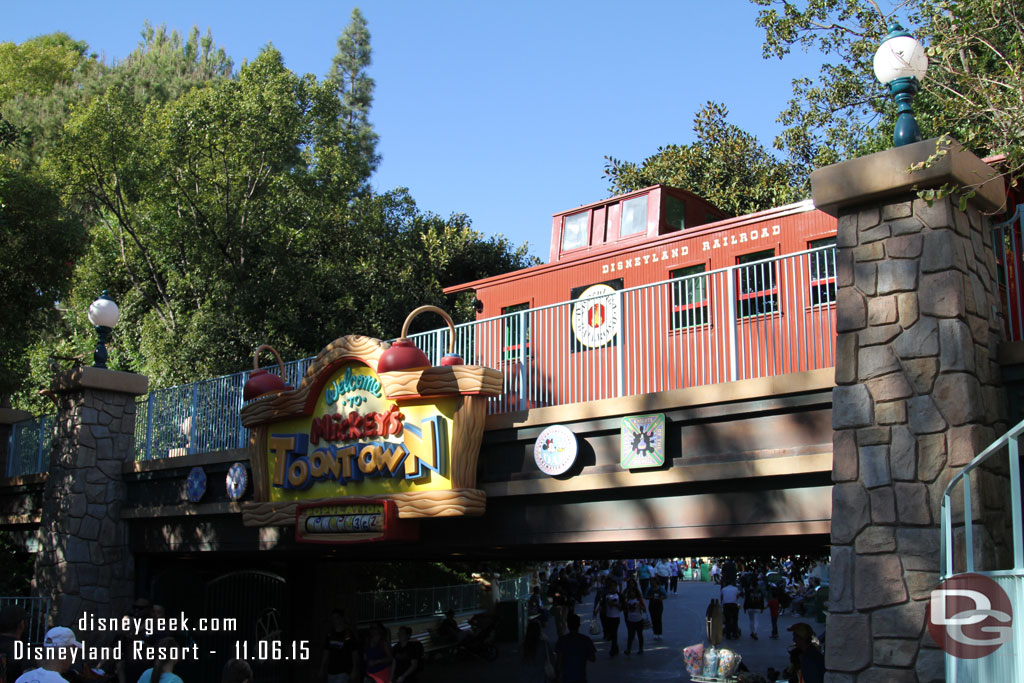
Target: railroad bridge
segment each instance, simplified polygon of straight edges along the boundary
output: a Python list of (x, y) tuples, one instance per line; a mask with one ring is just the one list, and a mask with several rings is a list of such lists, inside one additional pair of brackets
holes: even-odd
[[(813, 177), (815, 205), (797, 205), (727, 223), (728, 229), (810, 213), (838, 216), (836, 243), (673, 276), (656, 284), (605, 289), (562, 303), (523, 309), (411, 337), (440, 368), (444, 349), (454, 349), (469, 367), (488, 367), (498, 379), (487, 405), (469, 486), (450, 507), (462, 512), (434, 516), (409, 513), (417, 504), (399, 494), (400, 518), (417, 518), (413, 527), (397, 523), (394, 540), (356, 545), (308, 542), (335, 538), (299, 538), (303, 500), (279, 500), (261, 524), (253, 508), (273, 502), (263, 439), (290, 430), (268, 421), (304, 414), (282, 404), (258, 420), (243, 399), (244, 374), (148, 393), (145, 377), (82, 367), (57, 378), (58, 415), (52, 420), (21, 421), (9, 410), (0, 419), (11, 425), (0, 497), (0, 525), (38, 552), (36, 583), (62, 593), (57, 615), (122, 604), (185, 566), (198, 578), (239, 567), (273, 567), (285, 577), (293, 599), (332, 582), (342, 561), (466, 557), (595, 557), (803, 551), (831, 546), (833, 583), (829, 633), (853, 652), (829, 657), (831, 671), (860, 671), (872, 665), (870, 611), (883, 605), (912, 614), (938, 578), (939, 503), (946, 483), (1018, 415), (1022, 359), (1019, 324), (1020, 214), (994, 230), (983, 213), (999, 207), (1004, 191), (989, 181), (962, 209), (951, 197), (928, 204), (914, 195), (920, 187), (975, 184), (992, 173), (980, 160), (958, 148), (910, 182), (904, 170), (935, 149), (930, 140), (817, 171)], [(536, 451), (554, 426), (575, 440), (575, 458), (546, 474)], [(329, 346), (325, 355), (281, 367), (290, 384), (316, 398), (311, 365), (339, 371)], [(861, 566), (895, 581), (871, 601), (853, 589)], [(612, 321), (603, 332), (572, 336), (580, 318), (593, 327)], [(644, 448), (627, 438), (639, 429)], [(180, 580), (166, 591), (188, 592)], [(463, 391), (466, 404), (484, 400)]]

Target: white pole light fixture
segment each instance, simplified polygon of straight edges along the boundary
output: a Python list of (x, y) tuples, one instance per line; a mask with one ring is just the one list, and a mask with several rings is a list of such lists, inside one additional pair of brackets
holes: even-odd
[(98, 338), (97, 346), (94, 353), (94, 367), (105, 369), (108, 355), (105, 345), (109, 335), (119, 320), (120, 312), (118, 307), (105, 289), (100, 296), (89, 305), (88, 318), (91, 324), (95, 326)]
[(873, 66), (876, 77), (883, 85), (888, 85), (892, 94), (898, 105), (898, 114), (894, 134), (894, 146), (898, 147), (922, 140), (922, 136), (914, 116), (911, 104), (914, 94), (918, 91), (927, 71), (928, 59), (924, 46), (914, 38), (898, 23), (894, 23), (874, 56)]

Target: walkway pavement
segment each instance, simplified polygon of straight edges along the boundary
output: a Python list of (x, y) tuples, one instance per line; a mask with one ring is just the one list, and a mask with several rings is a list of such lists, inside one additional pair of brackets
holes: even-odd
[[(615, 683), (633, 681), (690, 681), (683, 662), (682, 649), (688, 646), (703, 641), (705, 636), (705, 613), (710, 600), (719, 596), (718, 588), (714, 583), (686, 582), (679, 585), (678, 593), (670, 596), (665, 602), (663, 641), (655, 641), (649, 629), (644, 631), (645, 645), (643, 655), (609, 657), (609, 644), (596, 639), (597, 662), (588, 664), (588, 683)], [(825, 626), (810, 619), (782, 615), (779, 620), (779, 639), (770, 640), (771, 624), (767, 609), (759, 620), (757, 641), (749, 637), (749, 622), (746, 614), (741, 614), (740, 625), (744, 635), (740, 640), (726, 641), (723, 645), (739, 653), (750, 670), (764, 675), (770, 665), (780, 672), (788, 663), (787, 649), (792, 643), (792, 634), (785, 630), (798, 621), (808, 622), (820, 636)], [(423, 683), (479, 682), (486, 683), (531, 683), (520, 665), (521, 651), (519, 644), (501, 642), (499, 660), (489, 664), (480, 660), (432, 662), (422, 678)], [(576, 609), (582, 620), (581, 631), (585, 632), (593, 609), (593, 592)], [(620, 650), (625, 648), (626, 636), (624, 624), (619, 627)], [(546, 632), (552, 643), (557, 640), (552, 619)]]

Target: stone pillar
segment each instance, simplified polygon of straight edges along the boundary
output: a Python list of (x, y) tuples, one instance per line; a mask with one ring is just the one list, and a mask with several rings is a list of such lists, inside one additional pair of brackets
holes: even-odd
[[(833, 411), (834, 445), (831, 577), (826, 658), (829, 683), (944, 681), (944, 656), (925, 630), (925, 605), (940, 576), (940, 498), (951, 477), (997, 436), (1007, 413), (1000, 387), (997, 353), (1001, 332), (992, 246), (984, 211), (992, 211), (1002, 204), (1002, 183), (984, 163), (955, 143), (934, 166), (911, 174), (908, 167), (936, 152), (934, 139), (825, 167), (812, 174), (813, 197), (817, 207), (838, 217), (837, 258), (837, 353)], [(938, 199), (930, 205), (917, 197), (915, 189), (973, 185), (985, 182), (963, 212), (955, 198)]]
[(40, 549), (35, 568), (35, 593), (52, 596), (52, 624), (72, 627), (84, 611), (101, 616), (118, 616), (127, 612), (134, 595), (134, 561), (129, 548), (128, 528), (121, 518), (121, 507), (126, 495), (121, 467), (134, 459), (135, 397), (145, 393), (149, 382), (145, 376), (89, 367), (80, 367), (57, 376), (52, 387), (58, 398), (55, 448), (51, 451), (40, 529)]

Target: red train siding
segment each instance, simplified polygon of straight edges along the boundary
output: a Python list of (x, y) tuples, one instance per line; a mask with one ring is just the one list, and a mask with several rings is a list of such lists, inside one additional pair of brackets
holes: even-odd
[(777, 256), (806, 250), (811, 241), (836, 235), (836, 219), (808, 206), (790, 208), (796, 212), (785, 215), (782, 209), (759, 219), (758, 214), (701, 226), (642, 240), (620, 248), (609, 247), (574, 260), (540, 266), (452, 288), (448, 291), (474, 290), (484, 307), (478, 319), (500, 316), (506, 307), (527, 302), (531, 308), (568, 301), (572, 288), (621, 278), (626, 289), (669, 279), (673, 270), (701, 264), (709, 271), (736, 264), (736, 257), (769, 249)]

